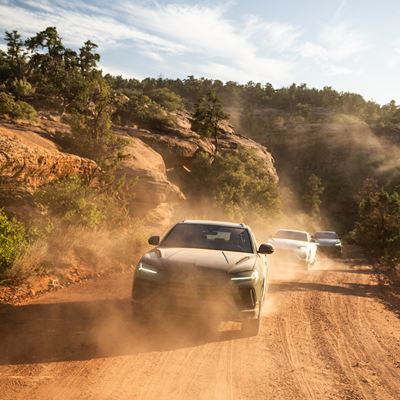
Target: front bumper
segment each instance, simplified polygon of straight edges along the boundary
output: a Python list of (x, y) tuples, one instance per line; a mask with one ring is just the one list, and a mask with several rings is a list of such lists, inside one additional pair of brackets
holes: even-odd
[(170, 313), (185, 313), (207, 315), (211, 313), (220, 316), (221, 318), (242, 320), (257, 317), (260, 303), (260, 291), (259, 286), (260, 282), (232, 282), (228, 274), (224, 277), (219, 276), (219, 279), (204, 281), (189, 280), (174, 281), (160, 278), (155, 276), (147, 277), (139, 276), (138, 273), (135, 277), (132, 289), (132, 302), (155, 312)]
[(328, 256), (335, 257), (341, 257), (342, 253), (342, 246), (323, 246), (319, 245), (318, 248), (318, 250), (319, 252)]
[(283, 263), (291, 265), (296, 265), (303, 266), (307, 261), (307, 254), (304, 252), (300, 251), (296, 249), (278, 249), (280, 248), (276, 249), (273, 255), (273, 261), (275, 261), (279, 263)]

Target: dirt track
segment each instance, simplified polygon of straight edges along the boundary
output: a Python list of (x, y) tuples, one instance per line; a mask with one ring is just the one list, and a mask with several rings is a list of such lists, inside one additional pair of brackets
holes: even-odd
[(219, 331), (204, 331), (189, 323), (178, 328), (172, 323), (149, 335), (131, 324), (129, 317), (130, 276), (122, 275), (116, 278), (88, 283), (44, 296), (26, 305), (15, 307), (0, 305), (0, 396), (2, 400), (69, 399), (205, 399), (400, 399), (400, 322), (398, 310), (391, 308), (371, 271), (353, 260), (347, 260), (342, 264), (323, 262), (307, 274), (286, 275), (282, 269), (273, 271), (260, 335), (252, 338), (241, 338), (238, 328), (231, 322), (219, 327)]

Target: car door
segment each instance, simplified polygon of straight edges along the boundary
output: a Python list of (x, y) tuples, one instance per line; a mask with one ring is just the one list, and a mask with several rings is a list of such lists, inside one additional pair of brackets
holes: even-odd
[(309, 243), (308, 243), (310, 250), (310, 255), (309, 262), (313, 265), (316, 259), (317, 248), (317, 244), (316, 243), (311, 241), (311, 238)]

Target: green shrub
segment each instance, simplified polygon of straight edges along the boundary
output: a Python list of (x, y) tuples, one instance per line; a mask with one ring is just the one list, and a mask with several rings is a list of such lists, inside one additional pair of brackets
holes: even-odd
[(279, 116), (274, 117), (272, 120), (271, 128), (273, 131), (280, 132), (285, 130), (285, 124), (286, 122), (284, 117), (277, 115)]
[(104, 220), (104, 215), (96, 203), (96, 194), (83, 179), (77, 176), (72, 176), (67, 178), (48, 184), (35, 195), (36, 202), (47, 208), (51, 214), (60, 218), (67, 223), (87, 227), (93, 229), (98, 228)]
[(158, 104), (142, 93), (133, 92), (128, 102), (125, 103), (115, 112), (114, 119), (117, 119), (120, 123), (127, 124), (135, 123), (136, 124), (143, 128), (152, 129), (161, 129), (175, 127), (175, 119), (165, 110)]
[(11, 89), (10, 89), (16, 96), (18, 98), (29, 96), (33, 95), (35, 91), (31, 84), (24, 78), (22, 79), (14, 79), (11, 83)]
[(159, 88), (151, 90), (148, 95), (151, 99), (165, 108), (170, 111), (174, 111), (180, 109), (182, 109), (184, 105), (183, 100), (180, 96), (168, 88)]
[(37, 118), (37, 113), (33, 106), (23, 101), (18, 101), (16, 102), (19, 108), (19, 115), (15, 118), (20, 118), (29, 120), (33, 120)]
[(6, 116), (12, 119), (21, 119), (34, 120), (37, 115), (36, 110), (32, 106), (25, 102), (21, 101), (16, 101), (13, 96), (9, 94), (4, 92), (0, 92), (0, 115)]
[(352, 235), (356, 242), (365, 248), (370, 255), (379, 259), (382, 263), (391, 268), (397, 268), (400, 264), (400, 192), (397, 190), (388, 191), (383, 188), (379, 188), (374, 180), (366, 180), (362, 189), (359, 194), (358, 211), (358, 219), (354, 228)]
[(209, 207), (222, 210), (224, 214), (230, 218), (248, 220), (258, 216), (271, 217), (279, 211), (279, 197), (277, 184), (267, 169), (261, 168), (259, 159), (254, 154), (253, 150), (239, 148), (238, 152), (226, 153), (213, 157), (203, 153), (199, 154), (192, 164), (192, 172), (189, 184), (189, 191), (193, 199), (203, 192), (205, 185), (207, 186)]
[(25, 229), (22, 223), (16, 220), (15, 218), (9, 219), (2, 209), (0, 211), (0, 277), (4, 276), (7, 270), (12, 267), (14, 262), (22, 253), (27, 244)]

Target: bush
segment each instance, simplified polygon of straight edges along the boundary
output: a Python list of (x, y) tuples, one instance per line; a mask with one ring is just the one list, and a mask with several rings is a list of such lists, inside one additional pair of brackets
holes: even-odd
[(16, 117), (19, 118), (30, 120), (35, 120), (37, 116), (37, 113), (33, 106), (23, 101), (18, 101), (16, 102), (19, 108), (19, 115)]
[(395, 268), (400, 265), (400, 192), (397, 190), (388, 191), (383, 188), (379, 188), (374, 180), (366, 180), (362, 189), (359, 194), (358, 211), (358, 219), (352, 234), (353, 237), (357, 243), (363, 246), (370, 255), (377, 258), (384, 264), (390, 268)]
[(165, 108), (170, 111), (174, 111), (180, 109), (182, 109), (184, 105), (183, 100), (180, 96), (171, 90), (167, 88), (157, 88), (159, 89), (154, 89), (149, 92), (148, 95), (151, 99)]
[(9, 268), (11, 268), (16, 259), (21, 255), (27, 244), (25, 229), (21, 222), (17, 221), (15, 218), (9, 219), (2, 209), (0, 211), (0, 277), (3, 277)]
[(35, 91), (31, 84), (24, 78), (22, 79), (14, 79), (11, 83), (11, 88), (10, 90), (15, 94), (17, 98), (22, 98), (24, 97), (33, 95)]
[(212, 158), (208, 154), (200, 153), (195, 160), (192, 166), (192, 172), (189, 190), (192, 198), (203, 192), (206, 183), (209, 195), (208, 201), (210, 209), (214, 208), (223, 211), (224, 215), (234, 219), (252, 220), (256, 217), (264, 217), (269, 218), (277, 213), (279, 209), (279, 198), (277, 185), (268, 171), (260, 166), (260, 161), (254, 156), (254, 151), (240, 147), (238, 152), (222, 154)]
[(124, 124), (129, 124), (133, 123), (138, 125), (143, 128), (152, 129), (158, 129), (171, 128), (175, 126), (175, 121), (173, 117), (157, 103), (152, 100), (147, 96), (137, 92), (131, 93), (129, 101), (121, 105), (115, 113), (114, 118), (115, 119)]
[(42, 189), (35, 195), (36, 202), (44, 206), (50, 211), (52, 215), (60, 218), (68, 224), (78, 225), (94, 229), (98, 228), (104, 219), (104, 215), (96, 203), (96, 194), (83, 179), (77, 176), (74, 176), (51, 183)]
[(4, 92), (0, 92), (0, 115), (6, 116), (12, 119), (21, 119), (34, 120), (37, 115), (36, 110), (32, 106), (25, 102), (21, 101), (15, 101), (14, 97), (9, 94)]

